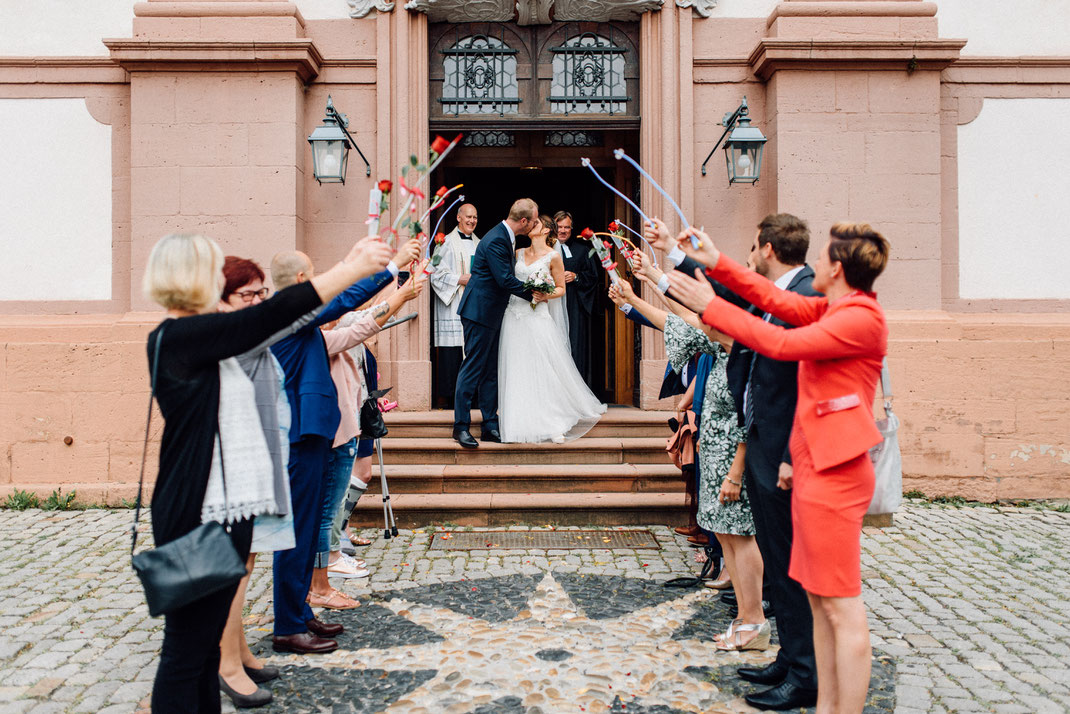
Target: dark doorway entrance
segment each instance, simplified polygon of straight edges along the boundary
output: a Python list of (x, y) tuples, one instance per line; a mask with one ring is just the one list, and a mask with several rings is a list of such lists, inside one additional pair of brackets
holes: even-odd
[[(482, 235), (506, 216), (511, 205), (517, 198), (528, 197), (536, 201), (541, 213), (552, 215), (561, 209), (572, 213), (574, 230), (569, 246), (580, 245), (578, 235), (585, 226), (601, 232), (615, 218), (632, 221), (629, 225), (637, 226), (639, 220), (623, 212), (623, 203), (597, 181), (588, 169), (580, 165), (580, 156), (588, 156), (605, 179), (630, 195), (638, 177), (629, 168), (612, 158), (612, 149), (621, 146), (632, 152), (637, 139), (634, 132), (603, 132), (609, 140), (600, 142), (603, 146), (571, 147), (550, 147), (545, 139), (547, 131), (516, 132), (511, 147), (459, 147), (432, 178), (432, 186), (465, 184), (459, 192), (478, 209), (479, 221), (476, 233)], [(608, 276), (600, 271), (605, 286), (597, 292), (589, 335), (592, 364), (592, 389), (601, 400), (611, 404), (636, 405), (638, 389), (638, 355), (635, 326), (618, 311), (606, 295)], [(453, 215), (443, 218), (441, 231), (448, 232), (457, 224)]]

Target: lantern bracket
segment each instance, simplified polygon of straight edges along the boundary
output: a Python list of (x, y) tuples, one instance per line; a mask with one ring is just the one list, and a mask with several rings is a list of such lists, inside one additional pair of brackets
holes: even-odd
[(338, 125), (366, 165), (366, 176), (371, 176), (371, 171), (370, 164), (360, 149), (355, 140), (348, 131), (349, 120), (347, 116), (338, 112), (334, 107), (332, 99), (328, 95), (324, 124), (332, 121)]
[(734, 112), (728, 112), (724, 115), (721, 124), (726, 128), (701, 165), (701, 173), (704, 177), (707, 173), (706, 166), (716, 151), (721, 145), (725, 138), (735, 127), (740, 118), (748, 116), (749, 111), (746, 97), (743, 98), (741, 103)]

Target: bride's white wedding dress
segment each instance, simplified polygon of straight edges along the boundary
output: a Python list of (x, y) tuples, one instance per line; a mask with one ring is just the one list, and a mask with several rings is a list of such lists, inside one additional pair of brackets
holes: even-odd
[[(528, 443), (552, 441), (559, 443), (581, 437), (595, 425), (606, 409), (584, 382), (572, 359), (567, 333), (555, 320), (550, 311), (550, 304), (561, 302), (564, 297), (540, 304), (533, 310), (529, 302), (511, 295), (501, 326), (498, 369), (499, 405), (499, 427), (503, 441)], [(522, 253), (515, 266), (516, 278), (524, 283), (540, 267), (548, 267), (555, 252), (551, 251), (529, 265), (525, 263)]]

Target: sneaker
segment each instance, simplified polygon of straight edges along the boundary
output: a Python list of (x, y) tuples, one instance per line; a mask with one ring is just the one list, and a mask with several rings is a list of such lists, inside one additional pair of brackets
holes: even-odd
[(335, 563), (328, 565), (327, 571), (329, 576), (339, 577), (345, 579), (367, 577), (371, 572), (366, 568), (358, 566), (354, 560), (343, 554)]
[(351, 566), (357, 568), (366, 568), (366, 561), (362, 559), (356, 558), (344, 554), (340, 557), (347, 562)]

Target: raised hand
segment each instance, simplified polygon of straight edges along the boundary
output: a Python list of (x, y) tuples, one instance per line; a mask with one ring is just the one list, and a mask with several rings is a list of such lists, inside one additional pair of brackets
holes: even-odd
[(411, 263), (419, 258), (422, 252), (421, 241), (417, 238), (412, 238), (405, 242), (397, 252), (393, 259), (394, 263), (399, 269)]
[(682, 304), (701, 315), (715, 295), (712, 287), (697, 269), (693, 278), (680, 271), (674, 271), (668, 275), (672, 295)]
[(612, 302), (618, 307), (622, 307), (628, 302), (623, 293), (620, 287), (625, 281), (619, 281), (611, 285), (608, 291), (608, 295)]
[(690, 226), (677, 236), (677, 243), (683, 252), (698, 262), (708, 267), (712, 267), (716, 265), (719, 259), (719, 252), (709, 235), (699, 229)]
[(416, 298), (421, 294), (427, 282), (427, 276), (420, 274), (412, 276), (404, 287), (408, 287), (408, 290), (401, 290), (405, 295), (406, 302)]
[(672, 239), (666, 224), (658, 218), (654, 218), (652, 222), (644, 222), (644, 236), (648, 242), (655, 248), (665, 252), (669, 252), (675, 247), (675, 243)]
[(391, 258), (392, 248), (377, 237), (373, 236), (361, 240), (356, 243), (342, 262), (354, 271), (357, 279), (371, 275), (385, 269)]
[(633, 271), (641, 279), (651, 284), (656, 286), (661, 279), (663, 272), (654, 267), (650, 258), (640, 251), (636, 251), (632, 255), (631, 263)]

